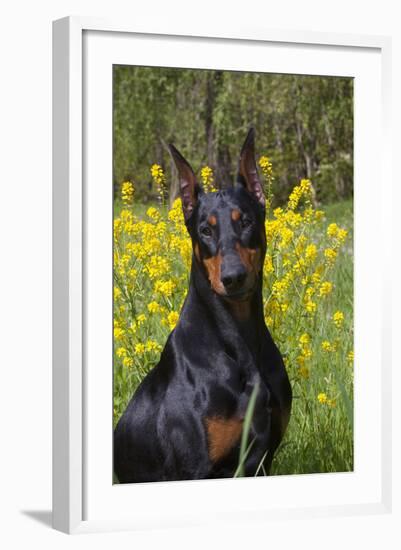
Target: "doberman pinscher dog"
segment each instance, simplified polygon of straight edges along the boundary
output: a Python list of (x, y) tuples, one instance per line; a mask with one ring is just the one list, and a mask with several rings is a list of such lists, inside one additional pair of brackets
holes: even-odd
[(244, 475), (253, 476), (262, 471), (269, 473), (273, 457), (287, 427), (291, 410), (292, 392), (282, 357), (265, 324), (262, 297), (263, 266), (266, 249), (265, 218), (265, 198), (256, 165), (254, 147), (254, 131), (251, 127), (240, 154), (238, 177), (234, 185), (212, 193), (204, 193), (188, 163), (173, 145), (168, 146), (178, 171), (184, 219), (194, 247), (188, 292), (176, 326), (169, 336), (158, 363), (143, 380), (119, 421), (114, 433), (114, 469), (120, 483), (233, 477), (238, 467), (241, 437), (246, 412), (254, 386), (258, 387), (249, 436), (252, 443), (243, 466)]

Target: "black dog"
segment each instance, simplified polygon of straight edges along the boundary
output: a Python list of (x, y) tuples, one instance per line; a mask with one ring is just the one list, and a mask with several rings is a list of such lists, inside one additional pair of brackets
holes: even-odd
[(176, 327), (169, 337), (158, 364), (145, 378), (128, 405), (115, 430), (114, 439), (114, 469), (120, 483), (232, 477), (238, 467), (241, 436), (244, 418), (253, 388), (257, 385), (258, 389), (249, 439), (253, 442), (244, 465), (244, 475), (255, 475), (263, 461), (265, 471), (269, 472), (274, 453), (284, 434), (290, 415), (292, 392), (282, 358), (265, 324), (262, 300), (262, 273), (266, 247), (265, 225), (265, 199), (257, 171), (254, 152), (254, 130), (251, 128), (241, 151), (237, 184), (232, 187), (213, 193), (205, 194), (197, 182), (192, 168), (172, 145), (170, 150), (179, 173), (181, 197), (186, 225), (192, 240), (193, 254), (189, 290)]

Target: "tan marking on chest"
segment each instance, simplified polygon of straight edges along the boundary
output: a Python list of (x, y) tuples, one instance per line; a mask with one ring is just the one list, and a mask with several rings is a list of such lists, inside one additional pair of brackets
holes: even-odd
[(238, 441), (241, 435), (243, 424), (243, 420), (236, 418), (225, 419), (221, 417), (209, 417), (205, 420), (208, 439), (209, 451), (209, 456), (212, 462), (216, 462), (228, 454)]
[(231, 212), (231, 217), (233, 221), (237, 221), (239, 220), (241, 216), (241, 212), (237, 209), (233, 209)]

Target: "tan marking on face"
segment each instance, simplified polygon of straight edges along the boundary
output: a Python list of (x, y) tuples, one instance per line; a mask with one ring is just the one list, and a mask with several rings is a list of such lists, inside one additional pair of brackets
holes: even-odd
[(231, 213), (231, 217), (233, 221), (237, 221), (239, 220), (241, 216), (241, 212), (237, 209), (233, 209)]
[(238, 441), (242, 432), (243, 420), (236, 418), (225, 419), (217, 416), (215, 417), (205, 418), (208, 441), (209, 451), (209, 456), (212, 462), (216, 462), (228, 454)]
[(202, 259), (205, 266), (208, 276), (210, 282), (212, 287), (218, 294), (225, 295), (226, 293), (223, 283), (221, 281), (221, 271), (222, 257), (219, 252), (217, 255), (207, 259)]
[(198, 243), (195, 243), (194, 248), (194, 253), (196, 258), (200, 263), (200, 252)]
[(217, 220), (216, 216), (212, 215), (210, 215), (207, 220), (210, 225), (212, 226), (216, 226), (217, 222)]
[(248, 273), (252, 273), (258, 274), (261, 269), (261, 253), (260, 249), (243, 248), (240, 244), (241, 243), (237, 243), (236, 246), (237, 251), (240, 257), (241, 261), (245, 267)]

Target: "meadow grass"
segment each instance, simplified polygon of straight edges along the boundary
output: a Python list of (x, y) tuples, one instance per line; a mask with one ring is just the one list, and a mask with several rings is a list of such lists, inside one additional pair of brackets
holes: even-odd
[[(347, 350), (353, 349), (353, 204), (350, 200), (324, 206), (327, 223), (337, 223), (349, 231), (347, 242), (342, 252), (341, 260), (334, 267), (330, 277), (334, 287), (333, 293), (326, 300), (326, 306), (316, 324), (315, 340), (320, 341), (323, 337), (330, 342), (336, 338), (336, 327), (331, 323), (330, 314), (333, 309), (343, 311), (345, 320), (339, 347), (334, 354), (324, 352), (320, 346), (314, 346), (309, 380), (292, 381), (294, 397), (291, 417), (287, 432), (272, 464), (271, 475), (353, 471), (353, 362), (347, 358)], [(335, 407), (328, 407), (318, 401), (317, 396), (322, 393), (333, 394), (334, 390)]]
[[(293, 406), (288, 430), (273, 462), (271, 475), (348, 471), (353, 470), (353, 293), (353, 206), (351, 200), (322, 207), (326, 216), (323, 225), (310, 225), (308, 239), (317, 243), (327, 240), (327, 226), (334, 223), (347, 230), (348, 234), (337, 260), (331, 267), (329, 279), (332, 284), (332, 291), (319, 301), (316, 315), (301, 313), (297, 316), (279, 312), (280, 326), (274, 322), (269, 328), (284, 357), (293, 389)], [(169, 214), (167, 207), (152, 207), (149, 216), (149, 205), (133, 204), (128, 215), (121, 200), (116, 200), (114, 213), (115, 221), (115, 243), (114, 423), (118, 420), (139, 383), (150, 369), (157, 363), (160, 351), (176, 322), (188, 283), (188, 274), (191, 257), (191, 248), (181, 222), (172, 217), (176, 241), (165, 241), (168, 232), (163, 225)], [(145, 258), (144, 245), (155, 236), (160, 225), (158, 264), (153, 266), (146, 259), (132, 262), (132, 257)], [(265, 278), (265, 298), (270, 297), (274, 272)], [(167, 272), (174, 282), (175, 291), (161, 286)], [(335, 311), (343, 315), (337, 322), (332, 319)], [(291, 297), (282, 305), (291, 308)], [(300, 296), (298, 305), (302, 308), (305, 300)], [(124, 237), (124, 224), (131, 228)], [(141, 235), (135, 249), (135, 234)], [(153, 229), (148, 227), (149, 218), (153, 224)], [(176, 242), (177, 252), (171, 252)]]

